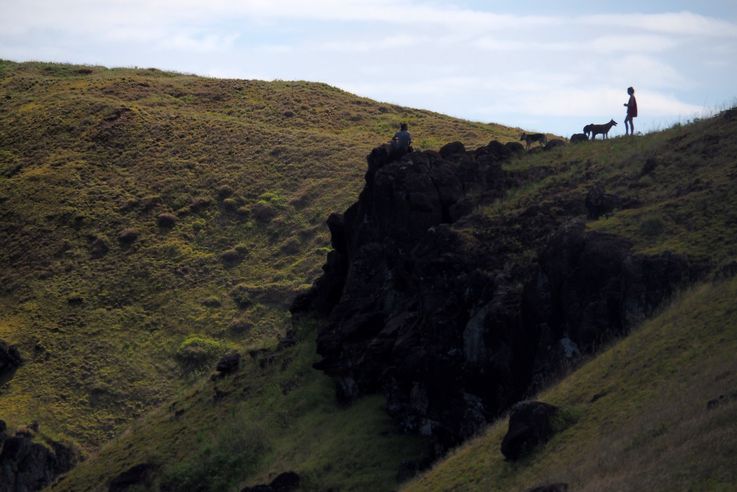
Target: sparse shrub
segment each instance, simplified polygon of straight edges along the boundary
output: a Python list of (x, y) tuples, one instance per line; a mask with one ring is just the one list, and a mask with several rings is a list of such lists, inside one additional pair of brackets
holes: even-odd
[(231, 297), (239, 308), (243, 309), (249, 307), (253, 302), (251, 298), (250, 287), (245, 284), (237, 284), (230, 292)]
[(193, 200), (189, 207), (192, 212), (199, 212), (207, 208), (212, 204), (212, 199), (205, 197), (198, 197)]
[(234, 191), (231, 186), (227, 185), (223, 185), (218, 188), (217, 193), (218, 198), (222, 200), (227, 198), (233, 195)]
[(236, 199), (232, 198), (227, 198), (222, 201), (223, 208), (229, 211), (233, 211), (237, 210), (238, 206), (238, 202)]
[(253, 328), (253, 324), (247, 320), (241, 319), (234, 319), (230, 324), (228, 328), (229, 332), (234, 335), (242, 335), (249, 332)]
[(244, 243), (238, 243), (234, 248), (237, 252), (243, 256), (247, 255), (249, 251), (249, 246)]
[(130, 245), (136, 241), (139, 237), (140, 233), (137, 228), (126, 228), (120, 232), (118, 236), (118, 240), (121, 244), (126, 245)]
[(106, 254), (109, 250), (109, 246), (107, 238), (101, 235), (98, 235), (92, 239), (90, 246), (90, 254), (92, 258), (100, 258)]
[(651, 238), (656, 237), (663, 233), (665, 227), (663, 223), (660, 219), (655, 218), (651, 218), (642, 222), (640, 226), (640, 232), (644, 235)]
[(221, 306), (221, 302), (219, 298), (215, 296), (208, 296), (201, 301), (201, 304), (207, 307), (214, 308), (219, 307)]
[(175, 356), (184, 369), (190, 371), (204, 368), (209, 365), (216, 359), (224, 354), (229, 349), (222, 342), (203, 335), (189, 335), (180, 343)]
[(242, 257), (241, 253), (234, 249), (230, 249), (225, 251), (221, 254), (221, 260), (225, 266), (233, 266), (241, 262), (243, 258)]
[(258, 202), (252, 206), (250, 212), (252, 217), (259, 222), (264, 223), (268, 223), (277, 215), (277, 211), (270, 204), (262, 202)]
[(162, 490), (183, 490), (207, 492), (211, 491), (238, 490), (240, 481), (251, 472), (269, 447), (267, 436), (261, 427), (243, 418), (220, 419), (212, 430), (201, 431), (200, 445), (184, 459), (176, 462), (164, 471)]
[(292, 237), (283, 243), (280, 250), (283, 254), (292, 255), (298, 253), (301, 247), (301, 242), (296, 238)]
[(171, 228), (175, 225), (177, 220), (176, 216), (170, 213), (161, 213), (157, 218), (157, 223), (159, 227), (164, 228)]
[(67, 296), (67, 303), (71, 306), (78, 306), (83, 304), (84, 302), (84, 298), (82, 294), (77, 292), (75, 292)]
[(238, 215), (244, 218), (250, 216), (251, 211), (249, 207), (245, 206), (241, 206), (235, 211), (239, 214)]

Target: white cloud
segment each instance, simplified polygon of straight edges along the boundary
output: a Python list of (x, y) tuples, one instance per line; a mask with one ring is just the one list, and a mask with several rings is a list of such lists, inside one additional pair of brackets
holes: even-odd
[(704, 98), (694, 90), (708, 88), (710, 97), (732, 100), (737, 82), (737, 24), (731, 21), (689, 12), (645, 14), (570, 15), (564, 11), (554, 15), (530, 15), (518, 8), (517, 13), (499, 13), (497, 5), (475, 9), (450, 6), (446, 3), (421, 0), (165, 0), (0, 0), (0, 57), (124, 65), (153, 66), (218, 76), (317, 80), (327, 82), (370, 97), (464, 116), (503, 122), (540, 121), (554, 131), (563, 118), (586, 118), (620, 112), (626, 86), (636, 86), (645, 114), (670, 116), (698, 112)]

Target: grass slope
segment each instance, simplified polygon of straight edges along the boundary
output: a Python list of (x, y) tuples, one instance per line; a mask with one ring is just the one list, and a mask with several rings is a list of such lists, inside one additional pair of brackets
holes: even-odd
[(219, 491), (238, 490), (243, 486), (269, 482), (279, 473), (292, 469), (301, 475), (303, 490), (391, 490), (397, 488), (397, 473), (403, 460), (425, 454), (425, 443), (419, 438), (399, 434), (393, 423), (383, 410), (383, 398), (367, 397), (346, 408), (336, 407), (333, 381), (310, 366), (318, 359), (315, 350), (315, 322), (308, 321), (299, 323), (298, 344), (275, 354), (265, 353), (253, 358), (248, 356), (239, 373), (216, 381), (205, 381), (168, 405), (159, 408), (134, 424), (131, 428), (103, 448), (99, 455), (78, 466), (52, 490), (85, 491), (104, 490), (111, 478), (135, 465), (146, 463), (158, 467), (157, 477), (146, 489)]
[[(38, 419), (45, 434), (73, 439), (89, 452), (116, 435), (132, 420), (189, 387), (225, 350), (270, 347), (289, 322), (285, 307), (292, 295), (318, 274), (329, 242), (323, 222), (329, 211), (345, 209), (362, 185), (363, 158), (374, 145), (386, 141), (400, 121), (408, 121), (420, 148), (456, 139), (479, 145), (493, 139), (516, 139), (518, 130), (454, 119), (433, 113), (377, 103), (322, 84), (213, 79), (144, 69), (124, 69), (0, 61), (0, 339), (18, 345), (26, 362), (0, 391), (0, 417), (16, 427)], [(132, 245), (118, 240), (123, 232), (138, 234)], [(160, 227), (159, 220), (175, 221), (173, 227)]]
[[(462, 446), (423, 475), (406, 485), (402, 490), (524, 490), (548, 483), (565, 482), (574, 490), (734, 490), (737, 486), (737, 358), (737, 279), (708, 281), (681, 294), (662, 313), (535, 398), (558, 405), (578, 421), (528, 458), (518, 463), (505, 462), (499, 448), (508, 425), (502, 418), (479, 437)], [(563, 208), (582, 201), (594, 184), (604, 187), (606, 191), (639, 202), (639, 206), (588, 222), (588, 229), (611, 232), (631, 239), (637, 252), (648, 254), (672, 251), (711, 265), (714, 272), (733, 272), (737, 259), (737, 197), (734, 193), (737, 179), (737, 116), (734, 109), (715, 117), (637, 139), (624, 138), (567, 147), (552, 155), (535, 154), (512, 164), (507, 168), (540, 173), (547, 176), (525, 188), (516, 190), (503, 200), (483, 206), (478, 214), (486, 220), (468, 220), (467, 228), (483, 237), (494, 232), (478, 228), (499, 221), (504, 222), (529, 207)], [(707, 411), (707, 401), (721, 397), (718, 407)], [(520, 255), (532, 254), (522, 244), (518, 244)]]
[[(578, 420), (531, 459), (515, 466), (504, 462), (498, 450), (507, 423), (499, 421), (485, 435), (463, 446), (425, 475), (406, 486), (411, 490), (516, 490), (548, 481), (565, 480), (577, 488), (635, 488), (641, 483), (664, 489), (681, 481), (680, 469), (689, 470), (696, 488), (731, 484), (730, 465), (733, 461), (729, 439), (722, 440), (717, 451), (702, 450), (716, 431), (733, 436), (733, 402), (706, 413), (705, 402), (734, 388), (735, 311), (734, 306), (735, 280), (714, 285), (704, 284), (685, 293), (657, 318), (540, 396), (563, 407)], [(305, 490), (394, 490), (402, 461), (421, 461), (426, 450), (422, 442), (408, 436), (396, 436), (382, 412), (379, 398), (368, 398), (347, 409), (335, 408), (329, 381), (308, 366), (314, 359), (314, 324), (298, 324), (301, 342), (263, 369), (253, 361), (237, 376), (217, 383), (205, 382), (197, 389), (156, 410), (71, 473), (59, 486), (58, 490), (92, 490), (103, 487), (113, 476), (138, 463), (154, 463), (160, 468), (158, 483), (149, 484), (153, 490), (167, 482), (185, 490), (195, 488), (237, 490), (240, 485), (266, 482), (280, 471), (295, 470), (306, 477)], [(728, 137), (736, 131), (737, 121), (722, 116), (639, 138), (594, 142), (526, 156), (505, 165), (508, 170), (542, 176), (526, 187), (512, 191), (503, 200), (481, 205), (476, 212), (455, 225), (483, 240), (507, 240), (495, 233), (494, 224), (510, 221), (529, 207), (545, 207), (552, 213), (581, 203), (594, 184), (641, 204), (589, 223), (587, 227), (627, 236), (640, 252), (674, 251), (718, 267), (737, 256), (737, 238), (729, 234), (737, 208), (732, 192), (737, 174), (737, 145)], [(525, 244), (509, 244), (523, 256), (533, 254)], [(216, 387), (228, 395), (218, 404), (213, 398)], [(683, 443), (667, 454), (663, 450), (675, 442)], [(637, 468), (644, 455), (653, 461)], [(690, 224), (699, 224), (698, 230), (689, 231)], [(703, 459), (717, 452), (718, 459)], [(211, 480), (203, 470), (216, 474)], [(669, 215), (676, 208), (681, 215)]]
[[(660, 490), (734, 490), (737, 486), (737, 360), (734, 356), (737, 346), (737, 277), (727, 282), (700, 285), (685, 293), (660, 315), (537, 397), (561, 407), (577, 417), (575, 424), (557, 435), (541, 449), (519, 463), (506, 462), (500, 452), (501, 441), (507, 429), (507, 420), (501, 420), (489, 428), (484, 435), (462, 446), (428, 472), (402, 489), (407, 491), (450, 490), (522, 490), (549, 483), (568, 483), (572, 490), (591, 491)], [(707, 410), (707, 403), (724, 395), (721, 404)]]

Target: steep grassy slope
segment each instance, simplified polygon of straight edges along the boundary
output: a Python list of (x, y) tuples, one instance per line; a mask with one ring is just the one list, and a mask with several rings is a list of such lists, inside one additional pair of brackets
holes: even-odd
[(268, 482), (281, 472), (295, 470), (300, 473), (304, 490), (391, 490), (397, 487), (397, 474), (403, 460), (421, 457), (426, 451), (422, 439), (400, 434), (384, 411), (382, 397), (368, 397), (347, 408), (336, 407), (332, 380), (310, 366), (316, 360), (314, 322), (304, 321), (299, 324), (296, 345), (273, 353), (268, 352), (246, 357), (242, 369), (233, 376), (214, 381), (204, 381), (169, 405), (158, 408), (102, 449), (99, 455), (73, 470), (53, 490), (88, 491), (105, 489), (110, 479), (137, 465), (150, 464), (157, 470), (146, 486), (146, 490), (240, 490), (241, 486)]
[[(508, 424), (504, 418), (489, 428), (485, 434), (461, 447), (425, 474), (407, 485), (405, 490), (523, 490), (547, 483), (566, 482), (575, 490), (732, 490), (737, 486), (735, 436), (737, 432), (737, 367), (734, 356), (737, 345), (737, 280), (733, 279), (737, 257), (737, 198), (734, 194), (737, 177), (737, 112), (733, 109), (716, 117), (642, 138), (626, 138), (571, 147), (559, 151), (553, 172), (544, 168), (551, 163), (551, 155), (537, 155), (519, 161), (510, 168), (551, 175), (486, 207), (465, 227), (491, 238), (495, 225), (530, 207), (543, 206), (552, 212), (579, 204), (595, 184), (636, 205), (589, 222), (588, 229), (612, 232), (632, 240), (637, 251), (648, 253), (672, 252), (686, 255), (709, 266), (716, 278), (684, 292), (654, 319), (535, 398), (558, 405), (577, 417), (577, 422), (529, 458), (517, 463), (506, 462), (499, 449)], [(523, 254), (528, 254), (524, 244), (511, 244)]]
[[(693, 484), (694, 488), (727, 488), (735, 482), (732, 438), (726, 437), (707, 450), (703, 447), (717, 436), (734, 436), (735, 384), (734, 350), (737, 339), (734, 298), (737, 282), (729, 279), (697, 286), (683, 293), (656, 318), (540, 396), (563, 407), (577, 418), (577, 422), (527, 461), (514, 465), (504, 462), (498, 448), (507, 423), (500, 421), (481, 437), (465, 445), (407, 487), (411, 490), (519, 490), (548, 481), (567, 481), (577, 488), (654, 489)], [(308, 366), (314, 361), (314, 322), (298, 321), (298, 345), (277, 352), (257, 354), (235, 377), (203, 384), (146, 417), (59, 483), (57, 490), (97, 490), (122, 471), (145, 462), (157, 468), (151, 488), (167, 484), (183, 489), (236, 490), (238, 486), (265, 482), (281, 471), (295, 470), (305, 477), (305, 490), (393, 490), (401, 467), (422, 461), (426, 451), (423, 441), (394, 435), (391, 423), (382, 416), (380, 399), (370, 396), (345, 409), (335, 407), (329, 380)], [(497, 231), (528, 209), (544, 209), (550, 214), (583, 210), (588, 192), (598, 186), (630, 204), (588, 223), (587, 227), (627, 236), (640, 252), (672, 251), (688, 256), (711, 271), (728, 273), (737, 253), (737, 239), (732, 232), (737, 219), (737, 197), (732, 193), (737, 175), (737, 145), (731, 137), (736, 133), (737, 119), (733, 110), (717, 117), (640, 138), (613, 139), (531, 154), (505, 164), (505, 169), (536, 177), (501, 200), (485, 204), (454, 225), (481, 241), (494, 241), (524, 257), (535, 253), (517, 235), (504, 237)], [(715, 409), (706, 411), (707, 401), (725, 395)]]
[(323, 223), (328, 211), (345, 208), (362, 185), (363, 157), (375, 144), (387, 140), (400, 120), (409, 122), (420, 148), (459, 138), (474, 144), (517, 138), (517, 131), (495, 125), (478, 124), (362, 99), (323, 84), (212, 79), (140, 69), (111, 69), (52, 64), (0, 62), (0, 339), (18, 345), (26, 362), (0, 391), (0, 417), (16, 427), (37, 420), (46, 434), (74, 439), (87, 450), (95, 449), (136, 417), (188, 387), (225, 350), (271, 347), (288, 322), (285, 307), (292, 295), (318, 274), (328, 240)]
[(537, 396), (540, 400), (560, 406), (577, 417), (575, 424), (556, 436), (534, 455), (518, 463), (506, 462), (500, 451), (501, 441), (507, 429), (507, 420), (501, 420), (480, 437), (464, 445), (430, 471), (406, 486), (403, 490), (497, 490), (502, 491), (523, 490), (547, 483), (568, 483), (572, 490), (590, 491), (657, 490), (734, 490), (737, 485), (737, 361), (734, 356), (737, 346), (737, 278), (726, 282), (701, 285), (685, 293), (660, 315), (550, 389)]

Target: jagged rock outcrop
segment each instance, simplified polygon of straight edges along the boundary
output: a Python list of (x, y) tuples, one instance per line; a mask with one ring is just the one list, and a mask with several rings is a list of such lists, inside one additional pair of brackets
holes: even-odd
[(2, 340), (0, 340), (0, 384), (11, 377), (23, 362), (21, 355), (17, 347), (9, 344)]
[(50, 484), (60, 475), (67, 472), (76, 465), (79, 460), (79, 454), (74, 448), (55, 441), (49, 441), (47, 446), (34, 441), (30, 432), (18, 431), (12, 436), (7, 435), (5, 423), (0, 420), (0, 492), (30, 492), (40, 490)]
[[(504, 171), (501, 164), (515, 153), (510, 147), (495, 142), (471, 152), (454, 142), (441, 152), (412, 153), (397, 159), (385, 146), (375, 149), (368, 157), (366, 184), (357, 201), (343, 214), (332, 214), (328, 220), (334, 250), (329, 253), (323, 276), (316, 281), (311, 291), (295, 300), (292, 312), (313, 311), (327, 315), (327, 323), (318, 334), (319, 368), (335, 378), (338, 399), (346, 403), (365, 393), (384, 392), (388, 409), (405, 430), (434, 437), (439, 452), (475, 434), (490, 420), (606, 341), (623, 334), (648, 315), (680, 285), (693, 281), (699, 270), (686, 259), (670, 254), (649, 257), (633, 254), (631, 243), (618, 237), (586, 231), (582, 217), (586, 215), (585, 201), (533, 205), (515, 215), (494, 219), (468, 214), (478, 201), (502, 196), (509, 188), (536, 177), (532, 174), (514, 175)], [(522, 248), (538, 252), (536, 256), (519, 255)]]

